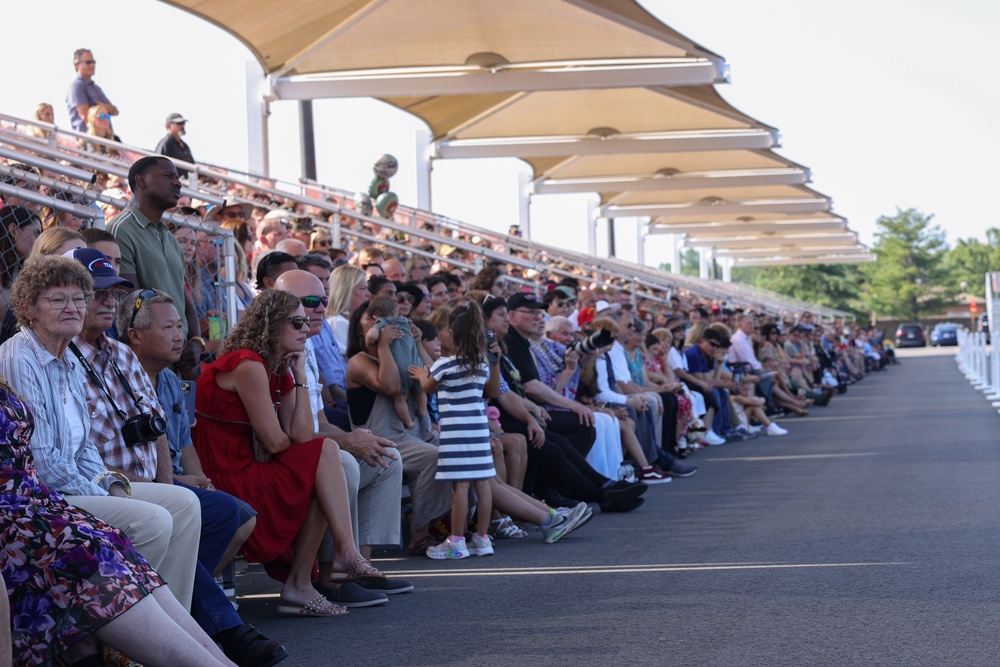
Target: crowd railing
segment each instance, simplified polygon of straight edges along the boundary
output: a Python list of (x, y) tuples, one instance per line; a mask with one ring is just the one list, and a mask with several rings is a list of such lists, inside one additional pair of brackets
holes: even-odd
[[(446, 263), (477, 271), (484, 261), (493, 260), (558, 277), (576, 277), (613, 292), (625, 289), (637, 303), (644, 300), (666, 304), (672, 294), (691, 295), (782, 317), (793, 317), (809, 310), (824, 320), (851, 318), (851, 314), (747, 286), (668, 273), (615, 258), (597, 258), (494, 231), (407, 206), (399, 206), (392, 220), (362, 215), (356, 208), (355, 193), (312, 181), (288, 182), (200, 163), (188, 163), (174, 159), (179, 168), (189, 171), (182, 194), (217, 206), (224, 199), (262, 205), (257, 199), (226, 193), (226, 187), (238, 186), (250, 192), (307, 206), (330, 215), (330, 222), (314, 218), (315, 227), (329, 229), (335, 244), (358, 247), (359, 242), (377, 242), (401, 251), (440, 260), (439, 255), (418, 248), (419, 244), (449, 245), (470, 255), (471, 261), (448, 259)], [(31, 120), (0, 114), (0, 149), (5, 144), (24, 151), (29, 149), (52, 161), (62, 160), (80, 168), (123, 176), (132, 160), (155, 153), (149, 150)], [(361, 228), (367, 223), (405, 235), (405, 242), (370, 237)], [(539, 285), (529, 280), (509, 277), (512, 282), (537, 290)], [(106, 153), (87, 151), (85, 144), (102, 148)]]

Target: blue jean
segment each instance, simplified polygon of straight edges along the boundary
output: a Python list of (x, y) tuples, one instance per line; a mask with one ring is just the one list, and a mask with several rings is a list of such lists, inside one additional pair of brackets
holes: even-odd
[(716, 434), (721, 435), (727, 433), (732, 430), (729, 400), (728, 392), (724, 389), (720, 388), (715, 388), (711, 391), (715, 397), (718, 407), (713, 419), (712, 429)]
[(193, 591), (191, 611), (192, 617), (210, 637), (244, 623), (222, 590), (217, 584), (212, 574), (217, 567), (241, 524), (241, 511), (237, 500), (226, 493), (193, 487), (174, 481), (175, 485), (186, 487), (196, 494), (201, 504), (202, 516), (202, 525)]

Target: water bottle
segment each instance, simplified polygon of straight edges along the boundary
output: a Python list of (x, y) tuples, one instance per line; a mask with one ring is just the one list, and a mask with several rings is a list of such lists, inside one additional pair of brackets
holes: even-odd
[(622, 460), (618, 472), (618, 480), (629, 482), (635, 482), (636, 480), (634, 469), (630, 462)]

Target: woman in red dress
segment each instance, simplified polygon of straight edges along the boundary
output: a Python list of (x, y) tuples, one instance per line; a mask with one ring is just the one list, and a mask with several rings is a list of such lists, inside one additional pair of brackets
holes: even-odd
[(329, 525), (337, 550), (334, 560), (335, 579), (348, 580), (382, 578), (382, 574), (363, 558), (354, 544), (345, 478), (336, 442), (315, 436), (304, 366), (308, 321), (298, 298), (286, 292), (271, 290), (259, 294), (250, 304), (223, 346), (220, 357), (203, 370), (197, 384), (195, 444), (205, 471), (216, 487), (248, 502), (259, 514), (256, 528), (242, 549), (254, 561), (267, 563), (284, 558), (289, 564), (278, 610), (281, 614), (326, 616), (347, 613), (345, 608), (332, 605), (313, 586), (311, 577), (320, 541)]

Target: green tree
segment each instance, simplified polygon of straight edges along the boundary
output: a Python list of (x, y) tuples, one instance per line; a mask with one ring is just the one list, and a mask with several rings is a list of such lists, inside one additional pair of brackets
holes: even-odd
[(984, 276), (987, 272), (1000, 270), (1000, 229), (991, 228), (986, 231), (986, 244), (975, 238), (959, 239), (954, 247), (947, 252), (944, 263), (948, 276), (948, 287), (951, 292), (960, 292), (962, 282), (967, 283), (967, 292), (981, 297), (985, 297), (985, 285)]
[(878, 228), (874, 250), (878, 261), (860, 265), (860, 271), (865, 281), (864, 302), (876, 317), (885, 316), (918, 319), (921, 312), (930, 312), (939, 309), (948, 296), (948, 274), (944, 262), (947, 246), (944, 232), (930, 221), (934, 218), (911, 208), (906, 210), (897, 209), (896, 216), (880, 216), (876, 222)]
[(857, 264), (804, 264), (784, 266), (734, 268), (732, 276), (735, 282), (753, 285), (812, 303), (842, 310), (858, 315), (864, 315), (864, 308)]
[(700, 256), (697, 250), (693, 248), (688, 248), (681, 254), (681, 274), (696, 277), (700, 275)]

